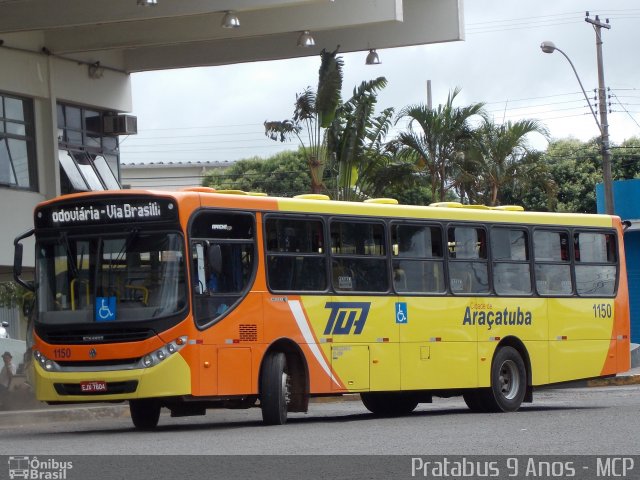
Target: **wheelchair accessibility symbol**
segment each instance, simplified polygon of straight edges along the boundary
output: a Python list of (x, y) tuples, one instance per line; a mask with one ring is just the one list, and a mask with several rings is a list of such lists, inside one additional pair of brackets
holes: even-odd
[(115, 320), (116, 316), (116, 297), (115, 296), (111, 297), (96, 297), (95, 316), (95, 320), (99, 322), (106, 321), (111, 321)]
[(395, 305), (396, 324), (404, 324), (408, 323), (408, 310), (406, 302), (396, 302)]

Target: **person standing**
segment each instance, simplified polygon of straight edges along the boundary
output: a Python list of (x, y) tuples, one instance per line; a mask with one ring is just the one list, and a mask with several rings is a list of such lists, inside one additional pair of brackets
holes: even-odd
[(16, 366), (12, 362), (12, 356), (10, 352), (7, 351), (3, 353), (2, 357), (4, 364), (2, 369), (0, 372), (0, 394), (4, 394), (9, 391), (10, 384), (13, 378), (16, 374)]

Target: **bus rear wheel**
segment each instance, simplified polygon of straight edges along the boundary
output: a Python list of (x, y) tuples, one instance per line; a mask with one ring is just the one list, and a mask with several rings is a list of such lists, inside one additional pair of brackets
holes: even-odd
[(490, 411), (490, 407), (487, 403), (487, 400), (491, 394), (487, 389), (474, 389), (464, 393), (463, 398), (466, 404), (471, 411), (479, 413), (484, 413)]
[(375, 415), (383, 417), (401, 416), (409, 414), (417, 407), (418, 403), (411, 395), (404, 394), (400, 392), (396, 393), (364, 392), (360, 394), (365, 408)]
[(507, 346), (499, 349), (495, 355), (492, 365), (491, 376), (491, 386), (488, 404), (491, 411), (513, 412), (519, 409), (524, 399), (527, 388), (527, 377), (525, 364), (520, 354), (516, 349)]
[(520, 354), (516, 349), (506, 346), (497, 350), (493, 360), (491, 371), (491, 387), (471, 390), (463, 394), (464, 401), (473, 412), (513, 412), (518, 410), (524, 399), (527, 389), (527, 376), (525, 364)]
[(161, 407), (160, 403), (156, 400), (152, 399), (142, 399), (138, 400), (130, 400), (129, 403), (130, 413), (132, 421), (135, 427), (140, 430), (152, 430), (157, 426), (159, 419)]
[(267, 354), (263, 366), (260, 384), (260, 402), (262, 413), (263, 423), (266, 425), (282, 425), (286, 423), (287, 417), (288, 405), (290, 401), (290, 376), (287, 371), (286, 358), (285, 354), (281, 352), (272, 352)]

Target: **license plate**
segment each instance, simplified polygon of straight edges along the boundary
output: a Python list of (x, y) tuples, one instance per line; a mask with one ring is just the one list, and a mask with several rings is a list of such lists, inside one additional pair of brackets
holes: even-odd
[(89, 382), (81, 382), (80, 384), (82, 393), (88, 393), (107, 392), (107, 383), (104, 381), (91, 381)]

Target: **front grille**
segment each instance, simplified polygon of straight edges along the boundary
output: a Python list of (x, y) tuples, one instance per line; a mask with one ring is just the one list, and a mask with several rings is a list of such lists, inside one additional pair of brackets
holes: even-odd
[(149, 329), (128, 329), (124, 330), (112, 330), (103, 333), (99, 332), (90, 333), (85, 331), (73, 330), (69, 330), (57, 332), (49, 332), (42, 334), (38, 333), (44, 341), (50, 344), (93, 344), (122, 343), (140, 341), (153, 337), (155, 332)]
[(239, 337), (240, 341), (245, 342), (253, 342), (257, 341), (257, 325), (241, 324), (243, 325), (239, 325)]
[(80, 395), (87, 396), (98, 395), (121, 394), (132, 393), (136, 391), (138, 384), (138, 380), (131, 380), (133, 381), (113, 382), (108, 382), (106, 392), (82, 392), (80, 384), (74, 383), (55, 383), (54, 387), (57, 393), (62, 396), (71, 395)]
[(128, 359), (114, 359), (110, 360), (90, 361), (92, 360), (84, 361), (56, 361), (57, 364), (62, 367), (108, 367), (112, 366), (116, 367), (121, 366), (128, 366), (137, 365), (141, 358), (130, 358)]

